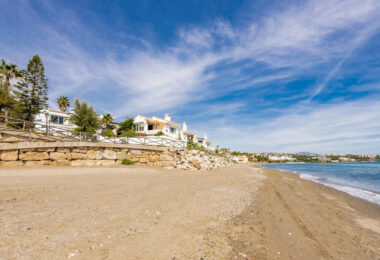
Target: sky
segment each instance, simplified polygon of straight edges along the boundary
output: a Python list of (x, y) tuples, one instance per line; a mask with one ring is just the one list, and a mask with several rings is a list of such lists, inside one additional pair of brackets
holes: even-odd
[(0, 0), (0, 57), (24, 69), (34, 54), (39, 54), (45, 66), (49, 85), (49, 106), (57, 107), (56, 100), (60, 95), (87, 100), (100, 113), (111, 113), (118, 122), (137, 115), (160, 116), (170, 112), (173, 121), (180, 123), (186, 121), (190, 130), (196, 130), (199, 136), (206, 134), (215, 145), (245, 152), (284, 152), (351, 153), (380, 154), (380, 21), (380, 0), (370, 0), (251, 1), (237, 0), (143, 0), (139, 1), (73, 0)]

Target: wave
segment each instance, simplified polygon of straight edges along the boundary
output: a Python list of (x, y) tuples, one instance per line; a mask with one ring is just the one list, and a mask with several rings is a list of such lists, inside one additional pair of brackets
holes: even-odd
[(376, 204), (380, 205), (380, 194), (370, 191), (358, 188), (347, 186), (332, 184), (326, 182), (327, 179), (322, 177), (308, 174), (298, 174), (301, 178), (317, 182), (322, 184), (333, 188), (349, 194), (352, 196), (360, 198)]

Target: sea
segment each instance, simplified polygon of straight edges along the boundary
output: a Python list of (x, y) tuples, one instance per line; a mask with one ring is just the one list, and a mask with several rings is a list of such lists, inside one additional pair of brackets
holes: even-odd
[(296, 173), (302, 178), (314, 181), (331, 187), (376, 204), (380, 205), (380, 162), (373, 162), (369, 163), (296, 163), (276, 164), (262, 165), (263, 167)]

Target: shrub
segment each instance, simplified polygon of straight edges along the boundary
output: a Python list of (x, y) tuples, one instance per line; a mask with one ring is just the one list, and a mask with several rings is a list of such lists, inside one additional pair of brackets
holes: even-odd
[(114, 137), (115, 136), (114, 132), (110, 129), (107, 130), (102, 133), (102, 136), (109, 137)]
[(125, 158), (127, 159), (123, 159), (121, 163), (124, 165), (132, 165), (134, 162), (132, 160)]
[(131, 130), (126, 131), (121, 134), (120, 137), (135, 137), (139, 135), (135, 132), (135, 131), (131, 129)]
[(160, 131), (158, 132), (153, 136), (164, 136), (165, 135), (162, 131)]
[(128, 119), (127, 119), (119, 124), (119, 127), (117, 131), (119, 135), (123, 134), (123, 133), (128, 131), (133, 130), (134, 123), (134, 119), (132, 118)]

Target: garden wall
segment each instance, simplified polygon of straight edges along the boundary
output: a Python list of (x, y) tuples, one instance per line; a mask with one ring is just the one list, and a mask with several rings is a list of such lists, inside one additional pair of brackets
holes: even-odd
[(83, 166), (87, 167), (100, 166), (110, 166), (121, 165), (123, 159), (128, 159), (139, 165), (153, 166), (171, 168), (179, 168), (189, 170), (207, 170), (230, 165), (229, 161), (222, 157), (206, 154), (205, 152), (197, 151), (179, 150), (163, 147), (138, 145), (80, 142), (20, 142), (18, 143), (6, 143), (0, 144), (0, 166)]

